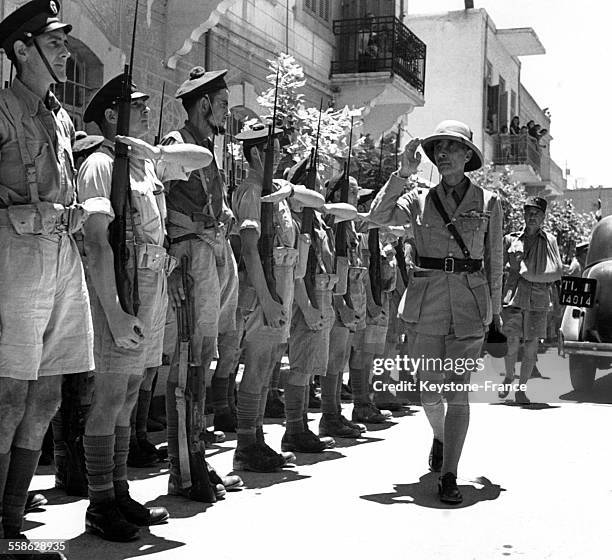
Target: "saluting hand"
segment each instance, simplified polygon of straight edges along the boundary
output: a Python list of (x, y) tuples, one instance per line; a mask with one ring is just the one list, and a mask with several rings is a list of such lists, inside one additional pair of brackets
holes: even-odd
[(413, 138), (405, 147), (403, 152), (400, 157), (400, 163), (398, 173), (402, 178), (407, 178), (417, 172), (421, 159), (421, 154), (417, 150), (422, 140), (418, 138)]
[(279, 189), (272, 193), (261, 197), (261, 202), (272, 203), (278, 203), (290, 197), (293, 193), (293, 188), (290, 182), (283, 181)]

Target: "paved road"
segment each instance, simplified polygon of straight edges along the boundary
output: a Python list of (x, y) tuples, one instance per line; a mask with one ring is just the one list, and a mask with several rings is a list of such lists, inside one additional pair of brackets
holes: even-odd
[[(26, 526), (28, 538), (68, 538), (71, 560), (117, 560), (126, 558), (236, 560), (329, 558), (337, 554), (349, 559), (394, 558), (463, 560), (526, 559), (609, 559), (612, 542), (610, 519), (612, 508), (612, 480), (608, 474), (612, 461), (612, 451), (607, 431), (612, 419), (612, 376), (603, 371), (592, 394), (579, 396), (570, 391), (567, 363), (552, 350), (540, 355), (540, 369), (546, 378), (530, 381), (528, 393), (533, 400), (548, 403), (524, 407), (501, 403), (472, 405), (470, 430), (460, 467), (459, 482), (466, 501), (458, 508), (440, 505), (435, 494), (436, 476), (428, 473), (427, 458), (432, 438), (421, 407), (413, 406), (396, 415), (393, 421), (354, 443), (343, 439), (338, 447), (317, 456), (300, 456), (297, 467), (274, 474), (244, 474), (247, 488), (208, 508), (166, 495), (166, 470), (132, 470), (131, 493), (139, 500), (168, 507), (172, 517), (169, 523), (143, 531), (141, 540), (127, 544), (108, 543), (83, 533), (86, 501), (67, 498), (54, 490), (45, 491), (50, 502), (44, 511), (28, 514)], [(230, 472), (234, 441), (228, 441), (211, 451), (211, 463), (221, 472)], [(53, 479), (48, 468), (35, 477), (32, 488), (43, 491), (52, 487)], [(484, 377), (499, 381), (503, 362), (488, 359)], [(278, 423), (265, 426), (269, 443), (278, 448), (283, 429)], [(315, 431), (320, 414), (310, 413)]]

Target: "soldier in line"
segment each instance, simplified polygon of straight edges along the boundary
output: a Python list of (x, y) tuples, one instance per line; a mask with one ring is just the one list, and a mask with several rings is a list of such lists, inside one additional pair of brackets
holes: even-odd
[[(343, 374), (349, 358), (353, 335), (360, 325), (365, 329), (366, 301), (364, 278), (368, 269), (362, 265), (362, 257), (354, 221), (348, 221), (335, 227), (346, 227), (348, 267), (346, 294), (333, 296), (333, 300), (336, 317), (330, 333), (328, 365), (326, 375), (321, 380), (322, 412), (318, 435), (323, 436), (357, 438), (366, 430), (365, 426), (352, 422), (342, 415), (341, 404), (341, 393)], [(355, 178), (349, 175), (349, 203), (356, 207), (360, 195), (371, 194), (369, 189), (360, 189)], [(336, 203), (339, 199), (340, 191), (338, 187), (341, 177), (337, 176), (327, 183), (328, 199)]]
[(236, 219), (236, 234), (240, 236), (241, 254), (239, 308), (239, 329), (243, 331), (242, 344), (244, 355), (244, 370), (238, 396), (238, 411), (237, 446), (233, 461), (234, 469), (267, 472), (276, 470), (296, 457), (291, 453), (279, 454), (265, 444), (263, 429), (263, 418), (270, 379), (275, 365), (280, 359), (289, 335), (294, 292), (295, 269), (298, 264), (297, 231), (286, 198), (292, 196), (304, 206), (319, 207), (325, 202), (321, 195), (302, 186), (275, 181), (275, 190), (267, 199), (274, 207), (274, 259), (275, 295), (271, 291), (266, 280), (258, 248), (258, 242), (262, 232), (261, 213), (261, 195), (263, 182), (264, 161), (266, 157), (274, 157), (274, 169), (279, 164), (280, 148), (277, 136), (282, 129), (274, 129), (274, 154), (264, 152), (269, 130), (262, 125), (257, 125), (250, 130), (244, 131), (235, 137), (243, 143), (243, 152), (249, 167), (249, 175), (234, 192), (232, 206)]
[[(87, 256), (95, 340), (95, 384), (94, 395), (86, 426), (84, 440), (90, 503), (86, 513), (86, 530), (108, 540), (127, 541), (138, 537), (139, 527), (162, 523), (170, 516), (164, 507), (146, 508), (130, 497), (127, 479), (127, 460), (130, 438), (130, 419), (145, 370), (161, 365), (163, 337), (167, 304), (167, 273), (171, 270), (173, 261), (164, 248), (164, 209), (161, 179), (185, 176), (187, 172), (208, 165), (213, 156), (206, 148), (190, 145), (181, 150), (153, 147), (138, 139), (149, 131), (148, 95), (137, 91), (131, 83), (130, 134), (136, 138), (122, 138), (130, 147), (128, 188), (130, 192), (132, 214), (127, 221), (127, 244), (130, 257), (128, 273), (133, 282), (136, 267), (140, 306), (136, 318), (120, 306), (114, 271), (113, 250), (109, 242), (108, 231), (115, 214), (110, 201), (115, 154), (115, 138), (119, 114), (117, 105), (121, 98), (124, 75), (119, 75), (103, 86), (91, 100), (84, 114), (84, 122), (96, 122), (106, 139), (99, 150), (87, 158), (79, 170), (78, 185), (79, 199), (87, 205), (90, 215), (85, 225), (85, 252)], [(163, 163), (163, 174), (158, 178), (155, 164)]]
[(43, 438), (60, 403), (62, 376), (93, 368), (93, 330), (82, 264), (73, 235), (82, 225), (86, 213), (76, 203), (71, 146), (75, 127), (49, 88), (54, 84), (66, 82), (66, 64), (70, 55), (66, 38), (73, 26), (58, 20), (60, 3), (52, 0), (36, 0), (27, 3), (0, 22), (0, 45), (16, 69), (17, 75), (12, 84), (0, 92), (0, 312), (2, 319), (0, 330), (0, 538), (22, 538), (22, 522), (29, 486), (38, 463)]
[[(498, 196), (473, 184), (464, 173), (482, 167), (482, 155), (472, 141), (472, 133), (468, 126), (457, 121), (443, 121), (433, 134), (421, 141), (413, 138), (400, 158), (400, 166), (379, 193), (371, 206), (370, 219), (382, 225), (402, 225), (410, 223), (414, 235), (419, 268), (415, 270), (409, 286), (410, 298), (406, 298), (401, 318), (408, 323), (416, 323), (416, 337), (412, 351), (415, 356), (443, 359), (439, 361), (432, 360), (419, 370), (421, 381), (469, 383), (469, 374), (460, 375), (441, 370), (440, 362), (445, 359), (468, 358), (476, 360), (480, 355), (487, 326), (492, 320), (501, 331), (501, 288), (503, 261), (502, 244), (502, 211)], [(456, 482), (458, 464), (469, 425), (469, 392), (459, 390), (448, 391), (444, 394), (448, 407), (446, 411), (440, 392), (421, 389), (421, 400), (434, 434), (430, 460), (431, 470), (442, 472), (438, 486), (440, 501), (457, 505), (463, 499)], [(418, 168), (421, 155), (416, 153), (419, 143), (442, 177), (441, 183), (423, 195), (414, 190), (403, 195), (405, 182)]]
[[(194, 306), (194, 332), (192, 337), (194, 365), (201, 367), (207, 373), (218, 349), (217, 374), (212, 386), (213, 401), (226, 404), (217, 410), (216, 425), (233, 432), (235, 427), (227, 402), (228, 379), (235, 367), (239, 351), (239, 344), (235, 321), (238, 293), (238, 276), (236, 263), (229, 241), (229, 229), (234, 218), (226, 199), (225, 186), (215, 159), (211, 165), (193, 171), (186, 180), (177, 180), (167, 183), (168, 235), (171, 244), (170, 253), (180, 262), (183, 256), (188, 256), (190, 286), (183, 286), (180, 265), (169, 277), (169, 293), (171, 305), (175, 308), (185, 300), (185, 291), (189, 289)], [(183, 127), (166, 135), (162, 141), (163, 146), (191, 143), (208, 148), (214, 154), (213, 136), (223, 133), (228, 110), (228, 92), (224, 77), (228, 70), (205, 72), (202, 67), (195, 67), (190, 72), (189, 78), (177, 89), (176, 96), (181, 101), (188, 116)], [(170, 463), (169, 494), (180, 494), (180, 471), (178, 441), (178, 420), (175, 391), (178, 378), (178, 353), (174, 355), (167, 383), (166, 403), (168, 438), (168, 452)], [(234, 487), (243, 484), (238, 476), (222, 478), (225, 487)], [(202, 387), (202, 407), (205, 392)]]

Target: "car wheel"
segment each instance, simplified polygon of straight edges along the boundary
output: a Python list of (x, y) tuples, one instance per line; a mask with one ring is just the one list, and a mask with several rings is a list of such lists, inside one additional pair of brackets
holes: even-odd
[(574, 390), (579, 391), (589, 391), (593, 385), (597, 368), (595, 359), (590, 356), (571, 354), (569, 357), (569, 366), (571, 383)]

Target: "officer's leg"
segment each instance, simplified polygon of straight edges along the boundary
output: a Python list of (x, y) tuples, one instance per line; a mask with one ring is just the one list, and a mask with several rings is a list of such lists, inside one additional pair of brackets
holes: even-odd
[(18, 536), (21, 530), (23, 516), (29, 485), (34, 475), (37, 466), (43, 439), (52, 418), (59, 406), (61, 399), (61, 390), (62, 376), (43, 377), (36, 381), (26, 382), (28, 387), (24, 411), (20, 422), (15, 431), (5, 485), (2, 505), (4, 536), (9, 538)]
[(530, 377), (537, 360), (537, 354), (539, 342), (538, 338), (532, 338), (524, 340), (523, 353), (520, 371), (520, 379), (519, 383), (522, 385), (526, 385)]

